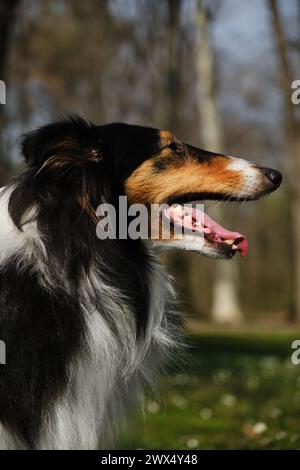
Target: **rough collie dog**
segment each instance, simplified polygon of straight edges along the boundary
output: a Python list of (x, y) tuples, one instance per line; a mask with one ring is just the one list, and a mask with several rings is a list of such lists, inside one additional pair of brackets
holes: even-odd
[(130, 204), (168, 203), (171, 208), (168, 214), (172, 224), (186, 224), (184, 216), (177, 222), (175, 204), (208, 199), (252, 200), (274, 190), (280, 185), (281, 175), (277, 171), (260, 167), (243, 160), (198, 149), (177, 140), (170, 132), (119, 123), (97, 126), (76, 117), (61, 122), (49, 124), (24, 136), (22, 150), (26, 165), (24, 173), (9, 186), (1, 190), (0, 203), (0, 339), (6, 344), (6, 365), (0, 365), (0, 441), (2, 449), (91, 449), (103, 446), (131, 403), (140, 398), (145, 384), (150, 383), (171, 349), (178, 343), (179, 320), (174, 303), (174, 292), (168, 277), (155, 257), (153, 246), (167, 248), (175, 246), (198, 251), (213, 257), (230, 258), (237, 252), (246, 255), (247, 241), (239, 232), (230, 232), (205, 215), (203, 225), (198, 225), (198, 211), (190, 211), (188, 219), (204, 237), (204, 243), (199, 243), (187, 234), (180, 241), (171, 235), (167, 241), (162, 235), (154, 242), (131, 238), (101, 240), (96, 236), (97, 208), (102, 201), (118, 206), (118, 196), (126, 195)]

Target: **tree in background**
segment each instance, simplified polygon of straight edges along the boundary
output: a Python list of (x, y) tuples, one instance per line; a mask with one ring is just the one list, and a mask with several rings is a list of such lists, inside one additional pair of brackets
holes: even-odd
[[(292, 243), (291, 271), (291, 276), (293, 287), (293, 294), (290, 315), (290, 320), (300, 323), (300, 187), (299, 183), (300, 179), (300, 123), (296, 111), (296, 107), (293, 103), (291, 97), (292, 91), (291, 87), (293, 80), (293, 72), (288, 49), (288, 45), (280, 12), (278, 5), (277, 0), (268, 0), (273, 28), (275, 45), (279, 60), (279, 66), (280, 80), (283, 99), (283, 111), (286, 140), (287, 153), (290, 157), (291, 162), (289, 174), (289, 189), (291, 204)], [(298, 7), (300, 12), (300, 6), (298, 2)]]
[[(218, 110), (217, 99), (216, 73), (213, 47), (210, 38), (208, 20), (208, 14), (202, 0), (197, 0), (196, 20), (197, 36), (195, 51), (195, 62), (197, 74), (198, 94), (198, 105), (200, 121), (200, 126), (199, 130), (203, 147), (214, 152), (224, 153), (224, 146), (223, 135), (220, 114)], [(237, 288), (237, 276), (236, 267), (233, 262), (229, 263), (225, 261), (217, 261), (212, 289), (212, 302), (211, 311), (212, 319), (217, 322), (234, 324), (240, 321), (242, 317), (239, 302)], [(218, 220), (222, 220), (222, 212), (219, 207), (214, 207), (214, 214)]]
[(18, 0), (1, 0), (0, 3), (0, 73), (3, 80), (5, 77), (5, 71), (9, 50), (12, 28), (14, 23), (15, 11), (18, 4)]
[[(202, 62), (196, 66), (199, 39), (196, 35), (196, 0), (190, 0), (75, 0), (20, 0), (6, 66), (9, 94), (5, 112), (5, 153), (16, 165), (19, 148), (18, 141), (21, 134), (52, 119), (57, 119), (71, 112), (77, 112), (98, 123), (120, 121), (170, 129), (182, 140), (200, 147), (210, 147), (214, 150), (225, 151), (268, 165), (285, 168), (286, 164), (281, 157), (286, 148), (282, 143), (281, 113), (277, 106), (278, 88), (274, 76), (277, 54), (269, 54), (270, 38), (267, 19), (264, 15), (257, 30), (255, 20), (255, 2), (245, 2), (243, 8), (231, 8), (231, 2), (210, 0), (203, 3), (209, 7), (208, 40), (212, 61), (211, 78), (207, 82), (215, 108), (215, 115), (222, 116), (220, 143), (205, 143), (203, 126), (214, 121), (206, 118), (205, 103), (201, 104), (204, 79), (200, 80)], [(228, 217), (233, 216), (249, 236), (252, 254), (246, 259), (235, 259), (226, 265), (232, 269), (234, 264), (239, 267), (239, 280), (233, 284), (238, 287), (245, 319), (263, 314), (273, 321), (275, 312), (284, 317), (290, 297), (290, 289), (286, 282), (291, 264), (288, 259), (290, 244), (287, 240), (291, 219), (286, 215), (291, 198), (285, 198), (284, 186), (271, 198), (258, 203), (225, 207), (226, 225), (231, 225)], [(209, 320), (215, 289), (215, 278), (223, 264), (192, 253), (174, 250), (168, 256), (188, 313), (194, 313), (197, 318)], [(249, 28), (244, 34), (242, 24), (245, 19), (245, 12), (254, 15), (249, 20)], [(216, 65), (218, 70), (218, 84), (214, 83)], [(263, 4), (256, 0), (261, 13)], [(255, 67), (250, 66), (254, 56)], [(212, 34), (218, 41), (211, 41)], [(216, 12), (215, 4), (221, 5)]]
[[(17, 0), (0, 0), (0, 79), (5, 81), (7, 76), (7, 62), (11, 41), (12, 32), (14, 24), (16, 9), (18, 5), (19, 1)], [(1, 163), (0, 172), (0, 185), (3, 179), (4, 181), (5, 171), (9, 165), (4, 153), (3, 138), (2, 134), (4, 125), (4, 110), (3, 105), (0, 104), (0, 165)]]
[(180, 59), (180, 17), (182, 4), (182, 0), (167, 0), (168, 11), (167, 26), (167, 41), (168, 49), (166, 65), (166, 95), (167, 99), (166, 114), (166, 122), (165, 126), (176, 134), (180, 128), (179, 117), (179, 109), (181, 93), (180, 84), (180, 80), (181, 76), (179, 63)]
[[(181, 135), (182, 127), (181, 100), (183, 95), (181, 67), (182, 49), (181, 26), (180, 22), (184, 0), (166, 0), (167, 11), (166, 20), (166, 40), (167, 44), (165, 66), (165, 91), (163, 103), (165, 110), (164, 120), (162, 126), (177, 135)], [(163, 261), (168, 267), (169, 272), (175, 277), (178, 284), (184, 285), (186, 280), (181, 274), (187, 272), (189, 261), (189, 257), (173, 250), (161, 255)]]

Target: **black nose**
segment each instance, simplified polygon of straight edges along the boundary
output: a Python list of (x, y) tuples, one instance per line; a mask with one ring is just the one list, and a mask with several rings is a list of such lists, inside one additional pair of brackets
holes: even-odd
[(267, 179), (273, 184), (278, 187), (280, 184), (282, 180), (282, 176), (280, 172), (276, 170), (267, 168), (264, 169), (264, 174)]

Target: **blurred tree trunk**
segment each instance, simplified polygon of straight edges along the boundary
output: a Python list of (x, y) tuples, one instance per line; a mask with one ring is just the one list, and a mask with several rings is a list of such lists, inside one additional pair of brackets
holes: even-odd
[[(91, 2), (84, 2), (81, 0), (73, 0), (70, 3), (72, 13), (76, 22), (77, 28), (81, 33), (86, 30), (86, 25), (89, 24), (89, 32), (90, 36), (86, 39), (87, 43), (86, 48), (90, 47), (93, 54), (96, 59), (90, 65), (89, 70), (88, 91), (85, 98), (86, 102), (82, 104), (82, 111), (93, 121), (98, 122), (105, 121), (105, 112), (103, 86), (103, 79), (102, 75), (99, 71), (109, 66), (109, 61), (114, 55), (113, 47), (115, 40), (122, 42), (122, 23), (118, 29), (117, 21), (115, 24), (109, 7), (110, 0), (94, 0)], [(60, 109), (62, 103), (57, 103), (57, 108)], [(122, 104), (120, 101), (120, 110), (122, 113)], [(110, 54), (106, 54), (106, 50), (110, 50)]]
[(5, 69), (9, 48), (11, 32), (14, 22), (15, 14), (15, 10), (19, 2), (18, 0), (0, 0), (0, 71), (1, 79), (5, 79)]
[[(6, 78), (6, 72), (7, 60), (9, 51), (10, 41), (12, 31), (14, 23), (15, 15), (16, 8), (19, 2), (18, 0), (0, 0), (0, 79), (5, 82)], [(4, 123), (4, 105), (0, 105), (0, 185), (3, 176), (3, 172), (5, 165), (5, 159), (3, 145), (3, 135), (2, 135)]]
[[(200, 134), (203, 147), (214, 152), (222, 151), (224, 147), (220, 117), (217, 104), (214, 56), (209, 34), (207, 14), (201, 0), (197, 0), (197, 12), (196, 16), (197, 36), (195, 52), (196, 56), (195, 58), (198, 88), (198, 104), (200, 123)], [(237, 274), (235, 265), (226, 261), (219, 261), (216, 265), (212, 294), (212, 300), (211, 315), (213, 320), (220, 323), (236, 324), (242, 319), (237, 290)], [(222, 213), (219, 208), (215, 208), (214, 214), (218, 219), (222, 221)]]
[[(179, 29), (182, 0), (167, 0), (167, 51), (165, 77), (166, 77), (166, 95), (164, 127), (176, 134), (180, 127), (179, 116), (180, 86), (180, 69), (179, 62), (180, 36)], [(163, 262), (167, 264), (168, 269), (178, 282), (182, 281), (182, 272), (186, 272), (186, 258), (179, 253), (167, 252), (162, 255)]]
[(167, 59), (166, 82), (167, 88), (166, 127), (176, 134), (179, 127), (178, 117), (178, 113), (180, 97), (180, 67), (178, 67), (180, 36), (179, 30), (180, 22), (180, 13), (182, 0), (167, 0), (168, 10), (168, 17), (167, 38), (168, 48)]
[(285, 128), (287, 153), (290, 157), (291, 161), (290, 170), (290, 177), (291, 185), (290, 189), (291, 207), (292, 238), (291, 251), (291, 266), (292, 270), (291, 274), (293, 286), (293, 300), (289, 314), (289, 320), (300, 323), (300, 188), (299, 184), (300, 176), (300, 128), (296, 113), (296, 108), (291, 99), (292, 90), (291, 86), (293, 79), (292, 67), (289, 59), (287, 42), (277, 1), (275, 0), (268, 0), (270, 9), (275, 43), (279, 60), (281, 85), (284, 104), (284, 120)]

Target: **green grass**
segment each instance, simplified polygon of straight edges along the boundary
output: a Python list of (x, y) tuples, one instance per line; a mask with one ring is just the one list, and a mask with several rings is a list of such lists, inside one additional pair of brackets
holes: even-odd
[(169, 376), (162, 377), (160, 389), (157, 396), (147, 398), (145, 406), (145, 415), (138, 414), (131, 416), (127, 429), (121, 436), (117, 448), (124, 449), (300, 449), (300, 365), (296, 366), (291, 363), (291, 343), (298, 335), (284, 334), (228, 334), (224, 335), (208, 333), (204, 335), (194, 336), (189, 339), (189, 355), (184, 365), (180, 368), (173, 366)]

